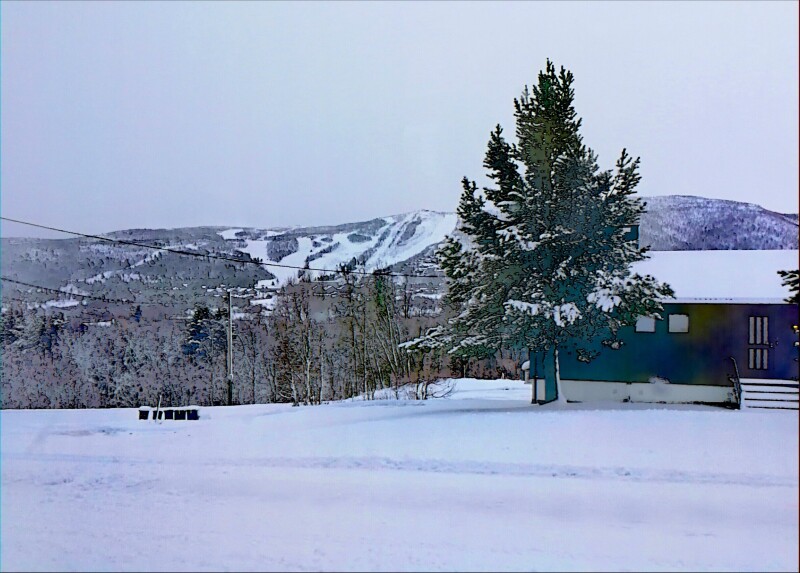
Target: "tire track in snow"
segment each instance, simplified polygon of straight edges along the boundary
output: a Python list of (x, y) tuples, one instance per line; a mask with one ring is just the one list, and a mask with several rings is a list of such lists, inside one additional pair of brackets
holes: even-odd
[(395, 459), (384, 457), (280, 457), (203, 460), (150, 458), (132, 458), (121, 456), (22, 453), (4, 452), (2, 458), (4, 462), (14, 461), (115, 464), (127, 464), (184, 465), (210, 467), (256, 467), (271, 468), (428, 472), (433, 473), (487, 475), (573, 479), (608, 480), (655, 483), (732, 485), (758, 487), (798, 487), (797, 477), (765, 474), (700, 472), (649, 468), (574, 466), (574, 465), (491, 462), (462, 460), (454, 461), (431, 459)]

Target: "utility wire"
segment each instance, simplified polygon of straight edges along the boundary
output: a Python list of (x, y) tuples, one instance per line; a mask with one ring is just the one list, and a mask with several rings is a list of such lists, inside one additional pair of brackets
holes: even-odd
[(123, 299), (116, 299), (76, 293), (51, 288), (33, 284), (5, 277), (0, 277), (0, 280), (46, 291), (59, 294), (98, 300), (105, 302), (126, 304), (137, 303), (133, 300)]
[[(239, 259), (222, 255), (204, 254), (168, 247), (164, 247), (120, 239), (116, 239), (53, 227), (6, 217), (0, 217), (2, 220), (58, 232), (114, 243), (171, 252), (176, 254), (207, 259), (217, 259), (236, 263), (255, 264), (261, 266), (272, 266), (321, 272), (384, 276), (414, 278), (433, 278), (442, 279), (441, 275), (414, 275), (376, 271), (372, 274), (365, 270), (338, 270), (301, 267), (276, 263), (267, 263), (250, 260)], [(0, 277), (2, 281), (10, 282), (52, 293), (80, 297), (110, 303), (162, 306), (174, 306), (174, 302), (168, 302), (162, 303), (149, 301), (145, 302), (129, 299), (118, 299), (101, 296), (86, 295), (24, 282), (6, 277)], [(314, 292), (313, 286), (310, 295), (318, 297), (335, 296), (335, 292), (330, 294), (323, 292)], [(316, 280), (311, 284), (335, 282), (331, 281)], [(240, 295), (236, 298), (249, 298)]]
[[(130, 304), (135, 304), (141, 306), (157, 306), (172, 307), (179, 306), (187, 301), (170, 300), (166, 302), (144, 301), (129, 299), (117, 299), (100, 296), (81, 294), (77, 293), (25, 282), (5, 277), (0, 277), (0, 280), (52, 293), (78, 297), (87, 298), (109, 303)], [(335, 298), (339, 293), (338, 289), (328, 290), (323, 287), (321, 291), (313, 287), (319, 283), (328, 281), (316, 281), (308, 283), (311, 287), (307, 294), (314, 297), (321, 298)], [(0, 299), (31, 304), (42, 304), (37, 302), (18, 299), (2, 295)], [(242, 299), (248, 301), (259, 298), (257, 294), (250, 296), (238, 294), (233, 294), (234, 298)], [(272, 290), (269, 294), (273, 297), (277, 297), (281, 296), (280, 292)], [(194, 296), (200, 298), (204, 296), (208, 296), (208, 292)], [(251, 306), (255, 304), (251, 302)]]
[(393, 277), (416, 278), (442, 278), (442, 275), (415, 275), (385, 271), (379, 271), (369, 272), (365, 270), (329, 269), (321, 268), (303, 267), (271, 262), (262, 262), (237, 258), (223, 255), (205, 254), (168, 247), (162, 247), (139, 242), (111, 238), (53, 227), (2, 216), (0, 220), (11, 222), (52, 231), (119, 244), (170, 252), (181, 255), (209, 259), (214, 259), (243, 264), (253, 264), (266, 267), (276, 267), (328, 273), (334, 273), (357, 274), (365, 276), (374, 275)]
[(11, 297), (5, 296), (1, 296), (2, 302), (6, 302), (8, 301), (25, 304), (40, 304), (35, 302), (18, 298)]
[[(141, 306), (161, 306), (168, 307), (181, 306), (181, 301), (173, 300), (166, 302), (142, 301), (130, 299), (118, 299), (77, 293), (25, 282), (5, 277), (0, 277), (0, 280), (13, 283), (48, 292), (71, 296), (87, 298), (109, 303), (129, 304), (133, 304)], [(26, 300), (1, 295), (0, 299), (29, 304), (43, 304), (36, 301)], [(250, 300), (247, 296), (235, 296), (239, 298)], [(202, 298), (202, 294), (197, 296)]]

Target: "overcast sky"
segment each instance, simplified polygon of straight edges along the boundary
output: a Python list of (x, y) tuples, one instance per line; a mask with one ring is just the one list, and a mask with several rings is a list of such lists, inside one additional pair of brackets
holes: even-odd
[[(753, 202), (781, 212), (798, 212), (798, 2), (654, 2), (316, 3), (1, 2), (1, 214), (92, 233), (137, 227), (310, 225), (349, 222), (420, 209), (455, 211), (463, 175), (481, 181), (483, 156), (489, 132), (497, 122), (513, 135), (513, 101), (549, 59), (575, 73), (576, 105), (585, 142), (599, 154), (600, 167), (611, 167), (623, 147), (642, 158), (641, 195), (686, 194)], [(29, 235), (21, 226), (2, 223), (3, 236)]]

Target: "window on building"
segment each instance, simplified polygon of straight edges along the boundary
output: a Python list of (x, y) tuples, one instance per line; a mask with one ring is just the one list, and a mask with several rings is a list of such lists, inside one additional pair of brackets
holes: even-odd
[(749, 344), (768, 344), (768, 317), (764, 316), (751, 316), (749, 319)]
[(756, 370), (765, 370), (769, 368), (769, 352), (768, 348), (750, 348), (748, 351), (748, 368)]
[(671, 333), (689, 333), (689, 316), (684, 314), (671, 314), (668, 318), (668, 331)]
[(748, 349), (748, 368), (755, 370), (767, 370), (769, 367), (769, 321), (767, 316), (749, 316), (748, 343), (755, 346)]
[(655, 332), (655, 318), (646, 316), (640, 316), (637, 320), (635, 327), (635, 332), (648, 332), (650, 333)]

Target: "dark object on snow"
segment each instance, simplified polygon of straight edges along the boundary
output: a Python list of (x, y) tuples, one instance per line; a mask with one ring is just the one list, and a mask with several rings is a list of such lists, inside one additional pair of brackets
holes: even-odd
[(152, 412), (152, 420), (199, 420), (199, 406), (193, 406), (171, 407), (162, 408), (158, 410), (152, 407), (146, 406), (141, 406), (138, 412), (138, 419), (142, 420), (146, 420), (150, 418), (150, 412)]

